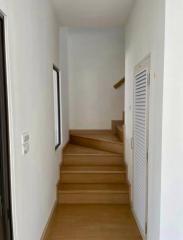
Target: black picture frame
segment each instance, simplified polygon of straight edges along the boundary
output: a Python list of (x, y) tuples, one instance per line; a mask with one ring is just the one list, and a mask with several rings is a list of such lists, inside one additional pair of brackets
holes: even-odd
[[(53, 72), (56, 72), (56, 86), (57, 90), (56, 88), (57, 96), (57, 106), (54, 105), (54, 108), (57, 112), (57, 118), (58, 116), (57, 123), (58, 125), (54, 127), (57, 129), (58, 142), (56, 143), (55, 141), (55, 149), (56, 151), (61, 144), (61, 118), (60, 114), (61, 116), (60, 101), (60, 72), (59, 68), (55, 65), (53, 63)], [(54, 77), (53, 76), (53, 81), (55, 81)], [(54, 87), (54, 82), (53, 85)], [(55, 115), (54, 117), (56, 117)]]

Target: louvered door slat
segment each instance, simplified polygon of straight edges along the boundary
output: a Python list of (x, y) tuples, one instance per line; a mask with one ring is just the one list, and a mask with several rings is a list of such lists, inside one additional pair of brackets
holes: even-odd
[(134, 182), (133, 198), (134, 206), (134, 211), (141, 229), (145, 235), (146, 216), (147, 186), (147, 130), (148, 96), (148, 70), (145, 69), (139, 73), (135, 75), (134, 92)]

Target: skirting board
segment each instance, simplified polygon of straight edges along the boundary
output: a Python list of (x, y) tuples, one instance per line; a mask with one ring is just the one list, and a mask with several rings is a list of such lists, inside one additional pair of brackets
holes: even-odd
[(49, 217), (47, 223), (45, 227), (42, 235), (40, 240), (46, 240), (48, 236), (49, 228), (51, 224), (52, 219), (55, 213), (57, 205), (58, 204), (57, 199), (56, 200), (53, 207)]
[[(58, 203), (58, 196), (55, 202), (50, 215), (47, 223), (44, 230), (42, 235), (41, 240), (46, 240), (47, 238), (48, 233), (49, 231), (49, 227), (51, 223), (53, 217)], [(68, 145), (69, 141), (69, 139), (64, 145), (62, 148), (62, 152), (61, 153), (63, 157), (63, 152), (67, 145)], [(61, 162), (59, 166), (59, 170), (60, 169), (62, 162)], [(57, 185), (57, 187), (60, 180), (59, 178)]]
[[(62, 146), (61, 153), (61, 158), (59, 162), (59, 170), (61, 168), (63, 161), (63, 153), (65, 149), (69, 143), (70, 139)], [(58, 181), (59, 181), (59, 180), (58, 179)]]
[[(132, 204), (133, 206), (132, 201), (132, 186), (128, 178), (127, 177), (127, 181), (129, 188), (129, 193), (130, 205), (132, 209)], [(128, 168), (127, 167), (127, 169), (128, 169)]]
[[(63, 145), (61, 153), (62, 159), (59, 164), (59, 169), (61, 169), (63, 162), (64, 156), (63, 158), (64, 154), (63, 154), (65, 149), (69, 143), (70, 139)], [(57, 186), (56, 184), (57, 188), (58, 189), (58, 186), (60, 182), (60, 175), (57, 182)], [(57, 194), (58, 194), (58, 190), (57, 192)], [(57, 195), (57, 200), (58, 198), (58, 197)]]
[(144, 234), (142, 229), (140, 225), (136, 215), (134, 211), (133, 207), (131, 207), (131, 210), (134, 218), (139, 230), (143, 240), (147, 240), (147, 236)]
[(68, 141), (63, 145), (62, 150), (62, 154), (63, 152), (69, 143), (70, 139), (68, 139)]

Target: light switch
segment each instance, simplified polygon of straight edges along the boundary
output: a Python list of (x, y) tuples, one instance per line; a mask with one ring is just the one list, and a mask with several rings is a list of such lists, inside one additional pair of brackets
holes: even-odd
[(22, 149), (22, 154), (24, 155), (28, 153), (30, 149), (30, 137), (29, 133), (25, 132), (27, 133), (23, 133), (21, 137)]

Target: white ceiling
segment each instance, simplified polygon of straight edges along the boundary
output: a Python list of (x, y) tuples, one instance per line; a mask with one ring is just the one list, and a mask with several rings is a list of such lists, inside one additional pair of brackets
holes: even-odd
[(69, 27), (117, 27), (123, 25), (128, 15), (132, 5), (133, 0), (52, 0), (58, 16), (61, 25)]

